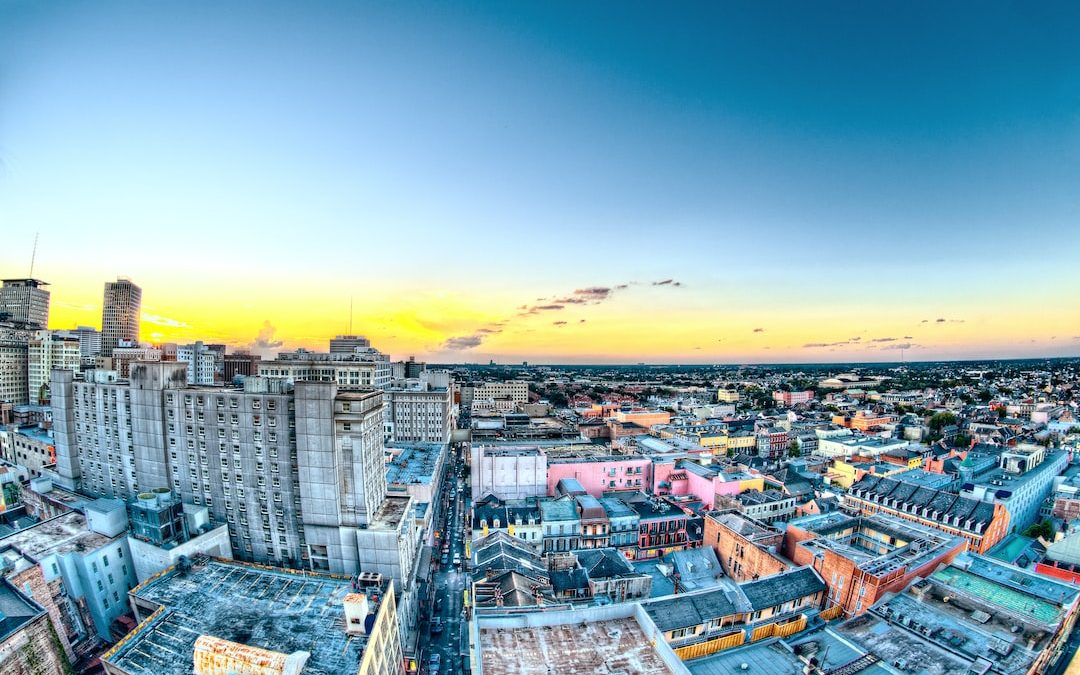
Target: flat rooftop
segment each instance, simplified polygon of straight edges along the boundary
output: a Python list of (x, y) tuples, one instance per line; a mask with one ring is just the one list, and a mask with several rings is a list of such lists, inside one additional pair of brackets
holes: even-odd
[(419, 442), (415, 443), (386, 443), (386, 449), (394, 453), (390, 462), (387, 467), (387, 483), (400, 485), (419, 484), (431, 484), (437, 470), (440, 458), (444, 455), (448, 446), (444, 444)]
[(412, 497), (387, 495), (377, 511), (372, 516), (368, 525), (370, 529), (396, 529), (405, 516)]
[(201, 634), (287, 654), (297, 651), (309, 651), (311, 655), (303, 671), (305, 675), (338, 675), (357, 671), (367, 640), (366, 636), (350, 636), (345, 633), (344, 597), (353, 592), (351, 580), (344, 577), (258, 567), (231, 561), (205, 560), (184, 573), (175, 567), (132, 590), (131, 595), (164, 608), (131, 633), (115, 652), (103, 659), (133, 675), (188, 675), (193, 672), (194, 643)]
[(482, 669), (483, 675), (549, 675), (553, 673), (594, 674), (656, 674), (673, 672), (653, 648), (648, 637), (633, 617), (547, 626), (533, 626), (517, 628), (479, 628)]
[(89, 530), (85, 516), (76, 512), (70, 512), (17, 531), (0, 539), (0, 548), (13, 547), (17, 549), (23, 554), (37, 560), (47, 555), (91, 551), (106, 545), (114, 539)]

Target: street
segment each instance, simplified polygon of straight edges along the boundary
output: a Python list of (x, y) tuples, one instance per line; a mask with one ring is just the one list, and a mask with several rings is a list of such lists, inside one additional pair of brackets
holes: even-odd
[[(468, 587), (468, 574), (464, 570), (466, 566), (466, 552), (463, 534), (463, 521), (465, 505), (465, 466), (457, 451), (451, 450), (451, 457), (447, 465), (440, 496), (441, 511), (444, 517), (436, 526), (441, 533), (433, 555), (434, 582), (432, 610), (426, 621), (421, 620), (420, 652), (422, 660), (421, 672), (455, 675), (464, 672), (463, 665), (466, 650), (462, 643), (467, 640), (467, 627), (463, 610), (464, 592)], [(438, 665), (434, 666), (433, 657)]]

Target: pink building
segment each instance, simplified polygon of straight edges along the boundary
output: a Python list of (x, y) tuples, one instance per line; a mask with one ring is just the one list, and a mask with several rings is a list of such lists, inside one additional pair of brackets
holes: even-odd
[(692, 496), (700, 500), (707, 509), (714, 508), (717, 496), (732, 496), (751, 489), (762, 490), (764, 479), (760, 476), (754, 476), (744, 472), (724, 470), (719, 467), (708, 467), (687, 459), (669, 460), (657, 460), (653, 468), (652, 492), (659, 495)]
[(556, 486), (561, 479), (568, 478), (576, 479), (589, 494), (599, 499), (605, 491), (622, 490), (638, 491), (647, 489), (651, 482), (651, 460), (645, 456), (600, 456), (549, 458), (547, 481), (548, 495), (554, 495)]
[(807, 389), (807, 391), (792, 392), (782, 391), (774, 391), (772, 395), (775, 401), (787, 407), (798, 404), (810, 402), (814, 397), (814, 392)]

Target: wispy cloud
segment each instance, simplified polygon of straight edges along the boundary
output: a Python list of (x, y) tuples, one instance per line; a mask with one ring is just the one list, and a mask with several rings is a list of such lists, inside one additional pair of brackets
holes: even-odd
[(51, 302), (53, 306), (80, 311), (95, 311), (100, 309), (100, 305), (92, 304), (84, 304), (72, 303), (60, 300), (56, 300)]
[(758, 327), (760, 328), (754, 328), (752, 332), (755, 333), (762, 333), (766, 331), (764, 330), (766, 329)]
[(190, 325), (184, 322), (171, 318), (150, 313), (143, 312), (141, 315), (142, 321), (155, 325), (172, 328), (190, 328)]

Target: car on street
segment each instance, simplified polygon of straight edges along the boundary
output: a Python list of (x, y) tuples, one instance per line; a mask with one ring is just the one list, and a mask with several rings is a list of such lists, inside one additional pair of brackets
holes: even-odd
[(447, 553), (443, 553), (440, 559), (441, 560), (441, 564), (445, 566), (449, 561), (449, 554)]
[(438, 675), (441, 668), (441, 654), (437, 652), (432, 652), (429, 657), (428, 668), (427, 672), (431, 675)]
[(444, 628), (443, 621), (441, 617), (434, 617), (431, 623), (430, 630), (431, 634), (436, 635), (442, 633)]
[(454, 565), (459, 566), (460, 566), (461, 562), (461, 557), (459, 553), (455, 553), (453, 561), (454, 561)]

